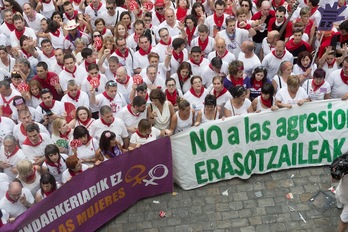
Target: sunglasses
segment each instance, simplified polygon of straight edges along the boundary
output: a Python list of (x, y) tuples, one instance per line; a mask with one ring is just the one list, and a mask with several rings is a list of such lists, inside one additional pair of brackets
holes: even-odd
[(284, 16), (282, 15), (275, 15), (276, 18), (284, 18)]
[(160, 8), (155, 8), (156, 11), (160, 11), (165, 9), (162, 7)]
[(101, 37), (101, 35), (93, 35), (93, 37)]
[(113, 7), (106, 7), (107, 10), (113, 10), (115, 8)]
[(106, 84), (107, 87), (117, 87), (117, 83), (114, 81), (108, 81)]

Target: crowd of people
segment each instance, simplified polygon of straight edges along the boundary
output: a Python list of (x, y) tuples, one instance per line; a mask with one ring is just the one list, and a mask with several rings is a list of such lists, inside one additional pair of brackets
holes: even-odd
[[(0, 226), (12, 221), (28, 208), (45, 198), (76, 175), (92, 167), (164, 136), (170, 136), (211, 121), (251, 113), (303, 105), (307, 102), (335, 98), (348, 99), (348, 60), (347, 56), (348, 20), (334, 23), (331, 31), (317, 31), (321, 18), (318, 7), (335, 1), (329, 0), (286, 1), (282, 0), (175, 0), (2, 0), (0, 4), (1, 9), (0, 44), (0, 158), (0, 203), (1, 215)], [(345, 7), (346, 0), (338, 0), (338, 8)], [(341, 15), (347, 18), (348, 12), (346, 8)], [(341, 221), (342, 227), (346, 227), (345, 221)]]

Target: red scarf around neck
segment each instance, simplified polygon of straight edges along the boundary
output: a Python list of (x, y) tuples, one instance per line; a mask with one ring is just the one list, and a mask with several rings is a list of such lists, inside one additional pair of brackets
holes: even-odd
[(348, 76), (344, 75), (343, 68), (340, 73), (341, 78), (344, 83), (348, 85)]
[(195, 90), (194, 90), (192, 86), (190, 89), (191, 94), (198, 98), (199, 98), (203, 95), (204, 91), (204, 87), (202, 86), (199, 94), (196, 94)]
[(127, 48), (125, 54), (123, 54), (118, 50), (120, 49), (116, 49), (115, 52), (117, 55), (125, 59), (128, 57), (129, 51)]
[(93, 4), (90, 4), (90, 6), (92, 9), (97, 11), (100, 10), (101, 6), (102, 8), (102, 4), (100, 1), (98, 5), (96, 9)]
[(36, 173), (36, 168), (34, 165), (33, 169), (33, 173), (29, 176), (28, 177), (27, 175), (26, 182), (31, 182), (35, 179)]
[(73, 71), (70, 71), (66, 68), (64, 68), (65, 71), (71, 74), (74, 79), (75, 77), (75, 73), (77, 68), (76, 64)]
[(336, 61), (336, 57), (335, 59), (334, 57), (333, 62), (329, 63), (330, 62), (327, 62), (328, 68), (333, 68), (334, 65)]
[(272, 51), (272, 53), (276, 58), (281, 59), (285, 56), (286, 52), (287, 51), (284, 51), (281, 57), (276, 56), (275, 51), (276, 50)]
[(231, 81), (234, 87), (235, 86), (243, 86), (244, 81), (243, 78), (237, 78), (237, 79), (232, 76), (230, 76)]
[(222, 25), (224, 21), (224, 15), (223, 15), (219, 17), (217, 16), (215, 12), (214, 11), (213, 17), (215, 24), (217, 27), (221, 28)]
[(19, 41), (20, 39), (23, 35), (25, 33), (25, 29), (26, 29), (24, 26), (23, 30), (19, 31), (16, 29), (14, 30), (15, 32), (16, 37)]
[(73, 100), (77, 102), (78, 102), (81, 92), (82, 91), (78, 90), (76, 96), (74, 97), (70, 95), (69, 90), (68, 92), (68, 96)]
[(200, 37), (199, 39), (198, 37), (198, 44), (201, 48), (201, 49), (203, 52), (206, 48), (208, 44), (209, 37), (207, 37), (205, 41), (201, 41)]
[(65, 15), (68, 20), (72, 20), (75, 19), (78, 14), (78, 11), (74, 10), (73, 16), (72, 17), (68, 17), (70, 16), (65, 13)]
[(165, 19), (164, 13), (163, 15), (159, 14), (156, 10), (155, 12), (157, 17), (160, 23), (162, 23)]
[(140, 47), (139, 52), (142, 56), (147, 55), (151, 52), (152, 47), (150, 44), (148, 51), (147, 52), (145, 51), (141, 48)]
[(40, 104), (41, 107), (47, 110), (51, 110), (54, 106), (55, 102), (54, 98), (52, 101), (52, 105), (50, 107), (44, 104), (46, 103), (42, 102)]
[(177, 20), (182, 21), (184, 20), (187, 14), (187, 8), (183, 8), (179, 6), (178, 6), (177, 10), (176, 15)]
[(48, 159), (45, 160), (46, 165), (57, 168), (57, 171), (59, 175), (61, 172), (60, 167), (63, 165), (60, 163), (61, 157), (60, 155), (57, 161), (57, 163), (55, 163)]
[(216, 99), (225, 94), (228, 90), (226, 88), (222, 88), (224, 89), (218, 94), (217, 94), (215, 89), (214, 88), (213, 93), (216, 98)]
[(135, 133), (141, 138), (144, 138), (146, 139), (150, 136), (148, 135), (142, 135), (138, 130), (138, 128)]
[(259, 90), (261, 88), (263, 84), (263, 80), (258, 81), (255, 79), (254, 78), (252, 85), (252, 86), (255, 90)]
[(196, 63), (191, 56), (190, 61), (194, 64), (198, 66), (200, 66), (200, 64), (201, 64), (203, 60), (203, 56), (201, 56), (199, 63)]
[(185, 30), (186, 30), (187, 39), (189, 44), (190, 45), (194, 35), (194, 33), (196, 29), (196, 27), (194, 27), (191, 31), (187, 26)]
[[(12, 204), (18, 202), (14, 200), (10, 197), (10, 196), (8, 192), (9, 191), (7, 191), (5, 196), (7, 200), (11, 202)], [(0, 218), (0, 220), (1, 220), (1, 219)]]
[(58, 28), (55, 32), (51, 32), (52, 35), (56, 37), (59, 37), (60, 35), (60, 31)]
[(72, 177), (76, 176), (78, 174), (82, 173), (82, 170), (81, 170), (77, 172), (74, 171), (70, 169), (68, 169), (69, 173)]
[(178, 99), (178, 94), (176, 88), (173, 93), (174, 94), (170, 94), (167, 88), (165, 91), (167, 100), (172, 103), (173, 106), (176, 105), (177, 97)]
[(46, 57), (50, 58), (54, 57), (55, 53), (54, 54), (55, 50), (53, 48), (50, 54), (48, 54), (44, 52), (43, 53)]
[(268, 100), (265, 100), (262, 96), (261, 94), (260, 97), (262, 104), (268, 108), (271, 108), (272, 104), (272, 96), (270, 96)]
[(20, 148), (19, 147), (18, 145), (17, 145), (12, 153), (8, 155), (5, 154), (7, 158), (9, 158), (16, 154)]
[(181, 82), (185, 83), (190, 77), (189, 74), (187, 77), (183, 78), (179, 72), (178, 77), (178, 78)]
[(138, 117), (139, 117), (140, 113), (139, 112), (136, 114), (133, 112), (131, 106), (132, 108), (131, 104), (128, 104), (127, 107), (127, 109), (131, 115)]
[(169, 38), (169, 39), (168, 43), (166, 43), (161, 39), (159, 42), (160, 44), (170, 46), (172, 42), (172, 38)]
[(219, 55), (217, 51), (216, 52), (216, 56), (221, 58), (222, 59), (227, 55), (229, 51), (228, 52), (227, 48), (222, 56)]
[(110, 126), (114, 121), (115, 120), (114, 117), (111, 123), (106, 123), (101, 117), (100, 119), (102, 123), (103, 124), (107, 126), (107, 127), (111, 127)]
[(108, 96), (106, 91), (105, 91), (101, 94), (103, 94), (105, 98), (107, 98), (110, 102), (114, 100), (115, 99)]
[(313, 92), (316, 92), (319, 88), (320, 90), (320, 88), (325, 82), (325, 80), (323, 80), (318, 86), (315, 82), (313, 78), (312, 81)]
[(14, 23), (10, 24), (6, 22), (5, 23), (11, 32), (15, 30), (15, 28)]
[(37, 144), (33, 144), (29, 139), (28, 136), (23, 143), (25, 145), (26, 145), (30, 146), (35, 147), (41, 144), (43, 141), (41, 134), (39, 134), (40, 140)]
[(184, 54), (182, 50), (178, 55), (174, 50), (172, 53), (172, 54), (175, 60), (179, 63), (183, 62), (184, 58)]

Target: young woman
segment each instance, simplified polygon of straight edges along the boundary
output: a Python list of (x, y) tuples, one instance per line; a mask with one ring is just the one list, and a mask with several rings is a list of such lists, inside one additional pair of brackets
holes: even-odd
[(343, 45), (343, 52), (341, 57), (336, 58), (335, 53), (335, 51), (333, 51), (331, 46), (328, 46), (325, 51), (325, 52), (319, 60), (318, 68), (322, 68), (326, 73), (325, 79), (327, 79), (332, 72), (338, 69), (339, 69), (339, 67), (343, 61), (343, 60), (347, 55), (347, 44)]
[(96, 152), (99, 148), (99, 144), (97, 140), (91, 136), (90, 136), (89, 132), (86, 127), (82, 126), (78, 126), (74, 129), (73, 134), (73, 139), (77, 139), (81, 141), (81, 146), (77, 147), (76, 153), (81, 162), (88, 165), (91, 165), (95, 163), (97, 159), (96, 156)]
[(119, 22), (115, 25), (114, 30), (114, 39), (119, 38), (125, 38), (125, 40), (128, 36), (129, 35), (127, 30), (127, 26), (122, 22)]
[(248, 113), (253, 112), (252, 105), (251, 107), (251, 102), (247, 97), (247, 90), (242, 86), (231, 86), (229, 90), (233, 98), (227, 102), (226, 101), (224, 112), (225, 117), (229, 117), (238, 115), (242, 115)]
[(102, 35), (102, 38), (105, 38), (106, 36), (110, 36), (112, 37), (113, 35), (110, 29), (107, 29), (106, 26), (105, 20), (102, 18), (97, 18), (95, 21), (95, 27), (98, 32)]
[(265, 83), (269, 83), (269, 81), (267, 78), (267, 71), (264, 67), (260, 66), (255, 68), (250, 79), (250, 86), (251, 84), (250, 93), (250, 97), (251, 101), (252, 101), (259, 96), (260, 96), (262, 87)]
[(276, 93), (282, 88), (286, 87), (287, 85), (287, 81), (289, 77), (292, 73), (293, 65), (291, 62), (287, 61), (283, 61), (280, 65), (279, 67), (278, 74), (274, 76), (273, 81), (272, 79), (272, 84), (274, 88)]
[(244, 86), (244, 87), (246, 90), (247, 96), (245, 97), (249, 98), (250, 94), (250, 82), (249, 77), (245, 77), (244, 74), (244, 65), (242, 61), (236, 60), (230, 63), (229, 68), (228, 66), (229, 73), (224, 80), (224, 86), (226, 89), (230, 89), (230, 87), (235, 86)]
[(274, 88), (272, 84), (270, 83), (265, 83), (261, 88), (261, 94), (252, 101), (252, 105), (253, 111), (257, 113), (268, 109), (275, 110), (279, 109), (278, 108), (276, 105), (275, 97), (273, 96), (274, 94)]
[(87, 128), (88, 130), (91, 125), (92, 125), (95, 120), (95, 119), (92, 118), (92, 115), (90, 111), (87, 107), (81, 106), (79, 106), (76, 110), (75, 118), (69, 123), (69, 127), (73, 129), (78, 126), (83, 126)]
[(69, 154), (69, 152), (68, 148), (69, 148), (68, 144), (69, 142), (72, 138), (73, 132), (71, 128), (68, 125), (65, 119), (61, 118), (57, 118), (53, 121), (52, 128), (52, 139), (55, 144), (59, 147), (60, 152), (67, 154)]
[(135, 133), (132, 134), (130, 141), (130, 147), (133, 148), (138, 148), (142, 145), (153, 141), (164, 135), (164, 131), (161, 132), (160, 130), (152, 126), (149, 120), (145, 119), (141, 119), (138, 124), (138, 128)]
[(174, 114), (173, 119), (172, 121), (175, 126), (175, 132), (173, 133), (178, 133), (187, 129), (193, 126), (197, 126), (200, 124), (201, 120), (201, 116), (199, 116), (195, 117), (195, 112), (188, 101), (182, 98), (178, 98), (178, 111)]
[(89, 168), (88, 165), (82, 163), (76, 155), (71, 155), (73, 156), (69, 156), (66, 160), (67, 169), (63, 172), (62, 177), (62, 183), (64, 184), (69, 181), (75, 176), (78, 175)]
[(37, 80), (33, 80), (29, 81), (29, 93), (25, 95), (27, 96), (25, 98), (31, 107), (36, 108), (42, 101), (40, 94), (42, 90), (42, 88), (41, 83)]
[(208, 94), (205, 99), (204, 102), (204, 107), (201, 111), (200, 113), (201, 113), (202, 122), (200, 123), (205, 123), (207, 122), (216, 120), (220, 118), (222, 114), (221, 109), (217, 104), (216, 99), (214, 95)]
[(60, 154), (59, 148), (57, 146), (53, 144), (48, 144), (50, 145), (47, 145), (44, 151), (45, 157), (46, 158), (43, 164), (42, 165), (42, 172), (44, 173), (48, 173), (54, 176), (54, 177), (56, 181), (57, 182), (61, 184), (62, 182), (62, 174), (67, 168), (66, 164), (65, 162), (68, 156), (64, 154)]
[(108, 54), (106, 57), (104, 63), (107, 67), (108, 66), (108, 62), (107, 61), (114, 52), (115, 52), (116, 48), (116, 44), (115, 44), (113, 36), (107, 36), (103, 37), (103, 45), (98, 54), (98, 59), (99, 59), (103, 56), (105, 48), (106, 49), (110, 50), (109, 56)]
[(57, 22), (52, 20), (52, 21), (49, 22), (48, 27), (48, 36), (52, 43), (53, 48), (57, 49), (58, 48), (64, 49), (64, 41), (65, 37), (63, 33), (61, 31), (60, 26)]
[(124, 152), (121, 145), (117, 142), (115, 133), (108, 130), (105, 130), (101, 135), (99, 142), (99, 149), (98, 149), (96, 154), (97, 156), (97, 160), (96, 164), (101, 163), (97, 161), (104, 161), (115, 157), (120, 155)]
[(128, 35), (132, 34), (134, 32), (132, 27), (131, 14), (129, 11), (125, 11), (120, 14), (120, 22), (122, 22), (126, 27)]
[(54, 177), (54, 176), (49, 173), (46, 173), (42, 175), (40, 179), (40, 188), (37, 192), (35, 196), (35, 203), (37, 203), (41, 201), (52, 193), (57, 190), (59, 186), (58, 186)]
[(179, 66), (176, 72), (176, 73), (170, 76), (175, 80), (176, 84), (176, 88), (181, 90), (184, 94), (185, 93), (190, 89), (191, 85), (190, 81), (192, 74), (191, 65), (187, 61), (183, 61)]
[(297, 75), (292, 75), (288, 78), (287, 83), (287, 87), (285, 87), (279, 90), (276, 95), (277, 106), (280, 108), (291, 108), (295, 105), (299, 105), (300, 106), (304, 104), (305, 102), (309, 101), (308, 96), (306, 92), (300, 85), (300, 79)]
[(16, 166), (18, 173), (18, 178), (21, 182), (23, 186), (24, 187), (30, 190), (34, 197), (39, 187), (40, 189), (40, 175), (39, 173), (41, 170), (40, 166), (34, 165), (28, 160), (23, 159), (18, 162)]
[(205, 98), (208, 93), (208, 92), (204, 87), (202, 83), (202, 78), (199, 76), (193, 76), (190, 81), (191, 85), (191, 87), (189, 91), (188, 91), (184, 94), (184, 98), (190, 103), (193, 109), (197, 112), (204, 108), (204, 104), (203, 103)]
[(307, 79), (302, 86), (305, 90), (308, 95), (308, 96), (311, 101), (320, 100), (330, 99), (331, 88), (329, 83), (325, 81), (326, 72), (322, 69), (316, 69), (313, 75), (313, 79)]
[(95, 29), (92, 33), (92, 41), (91, 45), (90, 45), (93, 50), (99, 53), (100, 49), (101, 50), (103, 46), (103, 41), (102, 36), (100, 32), (96, 30)]
[(203, 24), (207, 15), (205, 12), (205, 7), (202, 3), (197, 1), (192, 5), (191, 14), (196, 18), (197, 22), (197, 24)]
[(176, 14), (176, 19), (182, 22), (184, 22), (186, 16), (189, 14), (190, 4), (188, 0), (177, 0), (176, 2), (176, 6), (177, 6), (175, 14)]
[(311, 53), (307, 51), (303, 51), (299, 53), (297, 61), (297, 64), (294, 65), (293, 70), (294, 75), (298, 75), (302, 84), (306, 79), (312, 79), (314, 71), (317, 69), (317, 66), (314, 62), (312, 65), (312, 61), (313, 59)]
[(197, 18), (191, 14), (186, 16), (184, 21), (186, 34), (187, 36), (187, 41), (189, 47), (191, 45), (191, 41), (195, 38), (198, 37), (197, 26)]
[(212, 84), (212, 88), (210, 92), (210, 94), (214, 95), (216, 99), (216, 105), (220, 107), (223, 107), (227, 101), (231, 99), (232, 97), (229, 91), (224, 87), (223, 82), (223, 77), (221, 76), (215, 76), (213, 79)]
[(173, 106), (175, 111), (177, 111), (178, 110), (177, 101), (180, 96), (181, 98), (183, 94), (182, 94), (181, 90), (176, 88), (176, 81), (172, 78), (168, 78), (165, 83), (166, 85), (165, 93), (166, 97), (167, 100), (172, 103)]
[(165, 95), (160, 89), (156, 88), (156, 89), (151, 90), (150, 95), (151, 104), (147, 107), (147, 117), (151, 123), (155, 128), (160, 129), (162, 134), (163, 133), (168, 136), (172, 135), (175, 129), (172, 120), (173, 115), (175, 114), (173, 105), (168, 101), (166, 99)]

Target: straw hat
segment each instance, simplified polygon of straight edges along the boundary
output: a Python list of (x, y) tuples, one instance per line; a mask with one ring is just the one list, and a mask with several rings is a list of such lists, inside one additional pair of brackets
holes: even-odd
[(66, 30), (72, 30), (76, 28), (78, 26), (75, 20), (69, 20), (64, 28)]

